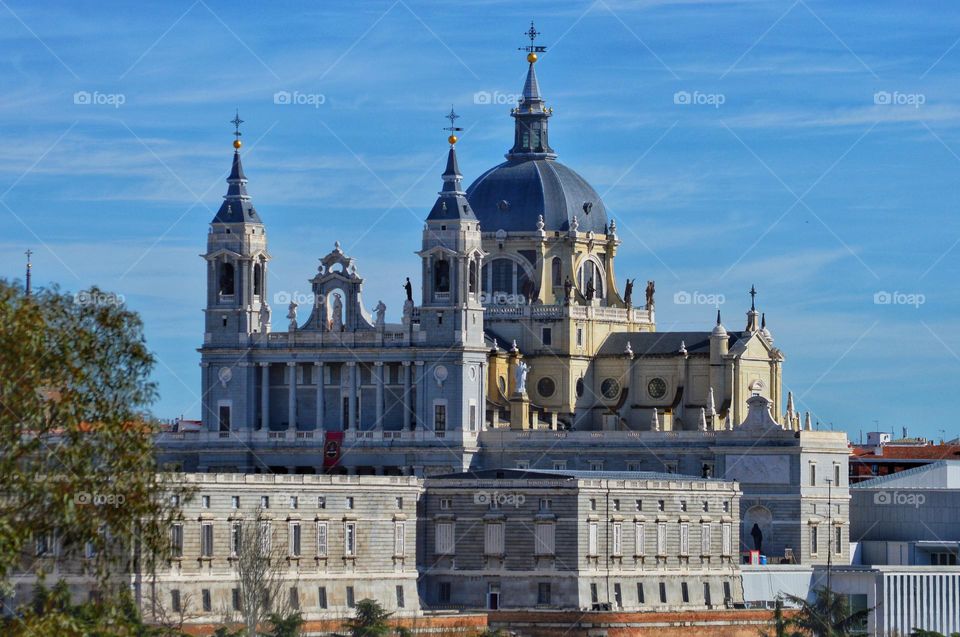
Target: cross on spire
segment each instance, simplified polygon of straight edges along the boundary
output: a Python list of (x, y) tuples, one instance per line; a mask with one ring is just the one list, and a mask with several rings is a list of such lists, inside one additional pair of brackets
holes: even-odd
[(240, 124), (244, 123), (244, 120), (240, 119), (238, 110), (237, 109), (236, 114), (234, 119), (229, 121), (235, 126), (234, 136), (238, 142), (242, 134), (240, 131)]
[(457, 115), (454, 109), (452, 104), (451, 107), (450, 114), (443, 116), (450, 121), (450, 126), (442, 129), (447, 131), (454, 132), (462, 131), (463, 128), (455, 126), (455, 120), (460, 118), (461, 116)]
[(757, 293), (753, 284), (751, 287), (750, 293), (751, 299), (751, 311), (755, 311), (755, 298)]
[(546, 51), (546, 46), (534, 45), (534, 42), (540, 34), (536, 29), (533, 21), (531, 21), (529, 29), (524, 33), (529, 39), (531, 44), (524, 47), (518, 47), (518, 50), (526, 51), (529, 53), (541, 53)]

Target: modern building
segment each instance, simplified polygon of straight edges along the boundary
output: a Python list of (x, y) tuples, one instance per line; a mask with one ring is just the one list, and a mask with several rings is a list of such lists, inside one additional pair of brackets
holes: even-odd
[(849, 468), (851, 484), (889, 475), (945, 460), (960, 461), (960, 444), (932, 444), (928, 442), (921, 444), (905, 444), (901, 441), (891, 441), (887, 433), (887, 440), (879, 439), (875, 445), (859, 446), (852, 448)]

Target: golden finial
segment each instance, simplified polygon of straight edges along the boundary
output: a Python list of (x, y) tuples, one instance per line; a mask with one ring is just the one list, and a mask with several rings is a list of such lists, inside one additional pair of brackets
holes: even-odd
[(455, 120), (461, 117), (456, 114), (452, 105), (451, 106), (451, 110), (449, 114), (444, 117), (450, 120), (451, 126), (445, 128), (443, 129), (451, 132), (448, 138), (448, 143), (452, 146), (456, 144), (459, 138), (454, 134), (464, 129), (455, 126)]
[(527, 59), (528, 63), (533, 64), (538, 60), (537, 53), (546, 52), (546, 46), (535, 45), (534, 42), (540, 34), (536, 29), (533, 21), (531, 21), (530, 27), (524, 34), (530, 39), (530, 45), (524, 47), (520, 47), (519, 50), (524, 50), (528, 52)]
[(527, 55), (527, 59), (528, 63), (532, 64), (536, 62), (538, 58), (536, 54), (531, 52)]
[(233, 147), (238, 150), (241, 148), (242, 144), (240, 138), (242, 134), (239, 129), (240, 124), (245, 122), (239, 118), (239, 114), (237, 109), (235, 117), (230, 123), (234, 124), (235, 128), (235, 139), (233, 143)]
[(450, 135), (448, 138), (448, 142), (452, 145), (456, 144), (458, 140), (458, 137), (454, 135)]

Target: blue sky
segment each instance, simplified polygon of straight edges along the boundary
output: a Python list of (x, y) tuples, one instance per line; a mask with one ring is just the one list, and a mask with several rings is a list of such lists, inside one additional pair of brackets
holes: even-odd
[[(444, 115), (454, 103), (466, 130), (457, 149), (467, 183), (500, 160), (512, 141), (508, 99), (522, 88), (524, 31), (533, 17), (548, 51), (537, 65), (542, 91), (555, 112), (550, 139), (563, 161), (586, 177), (601, 193), (623, 239), (616, 266), (619, 278), (656, 279), (660, 330), (710, 329), (719, 299), (727, 327), (740, 328), (754, 282), (777, 345), (786, 352), (785, 385), (822, 426), (848, 430), (853, 438), (877, 427), (932, 437), (960, 435), (954, 414), (960, 376), (958, 301), (960, 134), (960, 15), (950, 3), (662, 0), (421, 2), (415, 1), (81, 3), (4, 0), (0, 2), (0, 230), (0, 277), (21, 277), (25, 248), (34, 250), (35, 282), (76, 290), (94, 284), (118, 292), (144, 317), (149, 345), (158, 357), (159, 417), (199, 416), (198, 346), (202, 339), (205, 230), (224, 193), (235, 107), (244, 119), (245, 165), (255, 203), (268, 228), (272, 291), (307, 292), (318, 261), (337, 239), (359, 263), (369, 307), (383, 299), (393, 320), (400, 311), (403, 276), (416, 274), (420, 229), (439, 187), (445, 150)], [(288, 91), (298, 103), (276, 104), (278, 91)], [(704, 303), (673, 302), (681, 292)]]

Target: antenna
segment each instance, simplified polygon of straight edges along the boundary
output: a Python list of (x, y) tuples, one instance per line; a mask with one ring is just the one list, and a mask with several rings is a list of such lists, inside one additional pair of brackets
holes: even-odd
[(30, 296), (32, 291), (32, 268), (31, 257), (33, 253), (32, 249), (27, 249), (24, 254), (25, 254), (27, 258), (26, 267), (25, 290), (26, 296)]

